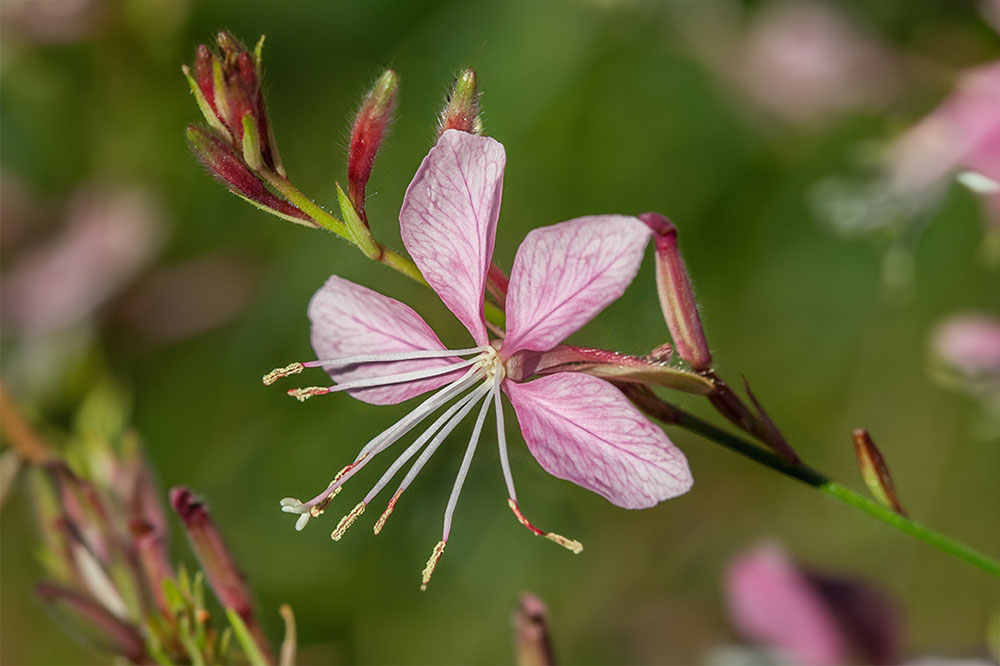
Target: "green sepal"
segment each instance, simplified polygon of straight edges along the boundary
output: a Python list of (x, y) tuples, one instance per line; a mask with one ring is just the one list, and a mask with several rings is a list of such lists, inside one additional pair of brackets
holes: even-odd
[(221, 62), (218, 57), (213, 56), (212, 65), (214, 100), (219, 115), (221, 116), (224, 123), (232, 123), (231, 111), (229, 107), (226, 93), (223, 67)]
[(338, 199), (344, 222), (354, 242), (369, 259), (377, 259), (380, 254), (380, 249), (367, 226), (361, 219), (347, 195), (337, 182), (336, 186)]
[(242, 145), (243, 159), (252, 171), (259, 171), (263, 165), (260, 138), (256, 122), (249, 110), (243, 115), (242, 120), (243, 136)]
[(190, 73), (190, 69), (184, 64), (182, 71), (189, 84), (192, 93), (200, 110), (210, 127), (219, 134), (222, 139), (228, 143), (232, 143), (232, 137), (229, 131), (220, 120), (204, 95), (200, 87)]

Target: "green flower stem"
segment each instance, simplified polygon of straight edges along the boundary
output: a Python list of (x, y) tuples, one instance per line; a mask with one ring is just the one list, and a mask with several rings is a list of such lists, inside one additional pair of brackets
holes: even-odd
[[(299, 190), (284, 177), (265, 169), (259, 172), (266, 182), (289, 201), (311, 217), (322, 227), (342, 237), (361, 249), (355, 236), (345, 223), (324, 209)], [(416, 265), (412, 260), (392, 250), (373, 240), (375, 252), (365, 252), (367, 256), (391, 268), (422, 285), (429, 286)], [(502, 329), (506, 323), (503, 310), (494, 304), (487, 301), (485, 305), (485, 317), (489, 322)]]
[(393, 250), (386, 248), (380, 244), (381, 255), (378, 260), (409, 278), (424, 286), (429, 286), (428, 284), (413, 261)]
[(808, 485), (899, 530), (1000, 578), (1000, 562), (959, 542), (896, 512), (827, 477), (819, 472), (803, 464), (792, 464), (774, 454), (695, 416), (675, 407), (671, 406), (672, 413), (666, 419), (662, 413), (652, 414), (665, 421), (689, 430), (778, 472)]
[(271, 187), (300, 209), (311, 217), (324, 228), (354, 243), (354, 239), (344, 222), (328, 212), (299, 190), (285, 178), (269, 170), (265, 169), (258, 172)]

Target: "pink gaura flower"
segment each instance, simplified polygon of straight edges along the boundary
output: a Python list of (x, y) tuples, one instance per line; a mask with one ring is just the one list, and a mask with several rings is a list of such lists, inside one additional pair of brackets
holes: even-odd
[(448, 350), (419, 315), (407, 305), (334, 275), (316, 292), (309, 305), (312, 345), (320, 360), (293, 364), (265, 376), (265, 384), (310, 367), (323, 367), (337, 384), (289, 391), (300, 399), (341, 390), (371, 404), (394, 404), (433, 391), (420, 405), (367, 443), (324, 491), (305, 503), (289, 497), (281, 501), (283, 511), (298, 514), (297, 530), (320, 513), (350, 477), (437, 411), (444, 410), (392, 464), (366, 496), (338, 525), (332, 536), (336, 541), (408, 461), (419, 454), (373, 527), (377, 535), (402, 494), (437, 449), (466, 416), (475, 411), (475, 424), (445, 510), (443, 532), (422, 575), (426, 586), (449, 538), (453, 514), (492, 405), (500, 458), (511, 510), (527, 529), (579, 553), (580, 543), (536, 528), (520, 512), (509, 462), (501, 393), (511, 401), (529, 450), (547, 472), (593, 491), (624, 508), (645, 508), (686, 492), (693, 484), (684, 455), (612, 385), (594, 376), (563, 372), (520, 383), (520, 372), (511, 372), (524, 356), (554, 348), (621, 295), (636, 274), (651, 231), (637, 218), (612, 215), (584, 217), (531, 231), (520, 246), (513, 265), (506, 300), (506, 335), (491, 340), (484, 317), (484, 296), (500, 208), (505, 159), (504, 146), (490, 138), (448, 130), (424, 159), (405, 195), (400, 215), (402, 241), (428, 283), (473, 336), (473, 346)]

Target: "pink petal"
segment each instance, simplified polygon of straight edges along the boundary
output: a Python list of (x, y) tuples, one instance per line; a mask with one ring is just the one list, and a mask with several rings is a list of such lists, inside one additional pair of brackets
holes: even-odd
[(739, 557), (729, 566), (726, 576), (726, 592), (730, 615), (736, 628), (750, 639), (763, 645), (777, 649), (797, 663), (808, 664), (844, 664), (849, 650), (843, 639), (835, 619), (804, 574), (791, 563), (779, 547), (772, 545), (765, 545)]
[[(418, 314), (405, 304), (334, 275), (313, 296), (307, 308), (311, 326), (311, 342), (318, 359), (332, 359), (364, 354), (405, 352), (419, 350), (437, 350), (445, 348), (436, 335)], [(371, 404), (395, 404), (453, 381), (459, 377), (463, 369), (448, 374), (412, 382), (348, 391), (355, 397)], [(443, 366), (460, 360), (455, 358), (433, 358), (347, 366), (326, 369), (333, 379), (340, 382)]]
[(593, 376), (570, 373), (559, 373), (521, 384), (504, 381), (504, 389), (515, 409), (522, 433), (530, 451), (546, 471), (602, 495), (616, 505), (631, 509), (646, 508), (688, 491), (693, 483), (684, 454), (671, 443), (663, 431), (652, 424), (612, 385)]
[(503, 346), (504, 355), (508, 356), (521, 349), (540, 351), (551, 349), (591, 319), (622, 294), (637, 272), (651, 231), (641, 221), (632, 217), (605, 215), (580, 218), (534, 230), (527, 235), (517, 252), (506, 299), (507, 333)]
[(407, 190), (400, 213), (400, 224), (403, 243), (425, 278), (447, 306), (468, 329), (478, 345), (488, 342), (483, 315), (485, 277), (491, 261), (501, 200), (505, 155), (503, 146), (494, 139), (448, 129), (426, 156)]

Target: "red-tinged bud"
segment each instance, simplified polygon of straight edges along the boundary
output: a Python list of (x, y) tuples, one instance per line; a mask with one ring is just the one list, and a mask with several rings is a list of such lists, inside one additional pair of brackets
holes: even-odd
[(216, 41), (219, 50), (215, 53), (205, 45), (199, 46), (196, 52), (193, 74), (186, 65), (183, 69), (201, 111), (216, 134), (230, 147), (242, 154), (247, 164), (256, 170), (265, 168), (284, 176), (284, 172), (274, 141), (261, 86), (261, 55), (263, 36), (252, 54), (228, 33), (219, 32)]
[[(206, 505), (196, 499), (192, 491), (184, 486), (171, 488), (169, 495), (171, 505), (180, 517), (208, 581), (219, 600), (225, 607), (231, 609), (243, 619), (258, 645), (264, 654), (271, 655), (270, 648), (259, 626), (255, 621), (250, 591), (232, 556), (223, 541), (212, 520)], [(273, 663), (273, 658), (269, 657), (268, 662)]]
[(59, 507), (66, 524), (72, 533), (79, 539), (104, 563), (109, 562), (112, 554), (112, 542), (114, 538), (106, 510), (97, 490), (92, 483), (80, 478), (62, 461), (47, 463), (45, 468), (58, 494)]
[(51, 604), (61, 604), (84, 622), (92, 632), (96, 632), (98, 638), (108, 650), (123, 657), (133, 663), (153, 663), (146, 651), (144, 638), (136, 627), (119, 619), (91, 598), (73, 590), (51, 583), (41, 583), (36, 588), (36, 594), (44, 601)]
[(206, 169), (232, 192), (261, 208), (290, 221), (312, 227), (319, 227), (309, 216), (297, 207), (272, 193), (264, 183), (228, 145), (208, 131), (200, 127), (192, 125), (186, 130), (186, 137), (192, 151)]
[(677, 354), (698, 371), (710, 369), (712, 359), (701, 323), (690, 280), (678, 246), (676, 227), (665, 217), (656, 213), (644, 213), (638, 217), (652, 229), (656, 244), (656, 280), (662, 311), (673, 340)]
[(252, 615), (252, 604), (249, 590), (231, 555), (225, 545), (213, 522), (206, 506), (195, 498), (191, 490), (185, 487), (175, 487), (170, 490), (170, 503), (181, 519), (208, 580), (224, 606), (234, 609), (245, 619)]
[(892, 478), (884, 458), (866, 430), (857, 428), (852, 434), (859, 467), (862, 477), (871, 494), (882, 504), (892, 509), (897, 513), (903, 516), (907, 515), (901, 504)]
[(452, 129), (474, 134), (481, 134), (483, 129), (480, 113), (477, 76), (474, 70), (470, 68), (463, 71), (457, 78), (453, 85), (440, 116), (438, 131), (438, 137), (447, 130)]
[(366, 186), (369, 179), (377, 152), (384, 138), (390, 123), (395, 106), (399, 82), (398, 75), (392, 70), (386, 70), (377, 80), (365, 99), (357, 114), (352, 131), (347, 169), (350, 200), (361, 219), (368, 225), (365, 212)]
[(128, 526), (133, 538), (133, 547), (146, 584), (146, 588), (150, 591), (161, 613), (165, 616), (169, 616), (171, 612), (170, 605), (164, 591), (164, 580), (174, 578), (173, 571), (167, 557), (165, 533), (161, 532), (153, 527), (150, 523), (139, 521), (134, 521)]
[(530, 594), (522, 594), (513, 617), (516, 660), (517, 666), (549, 666), (556, 663), (549, 633), (548, 614), (545, 604), (538, 598)]

